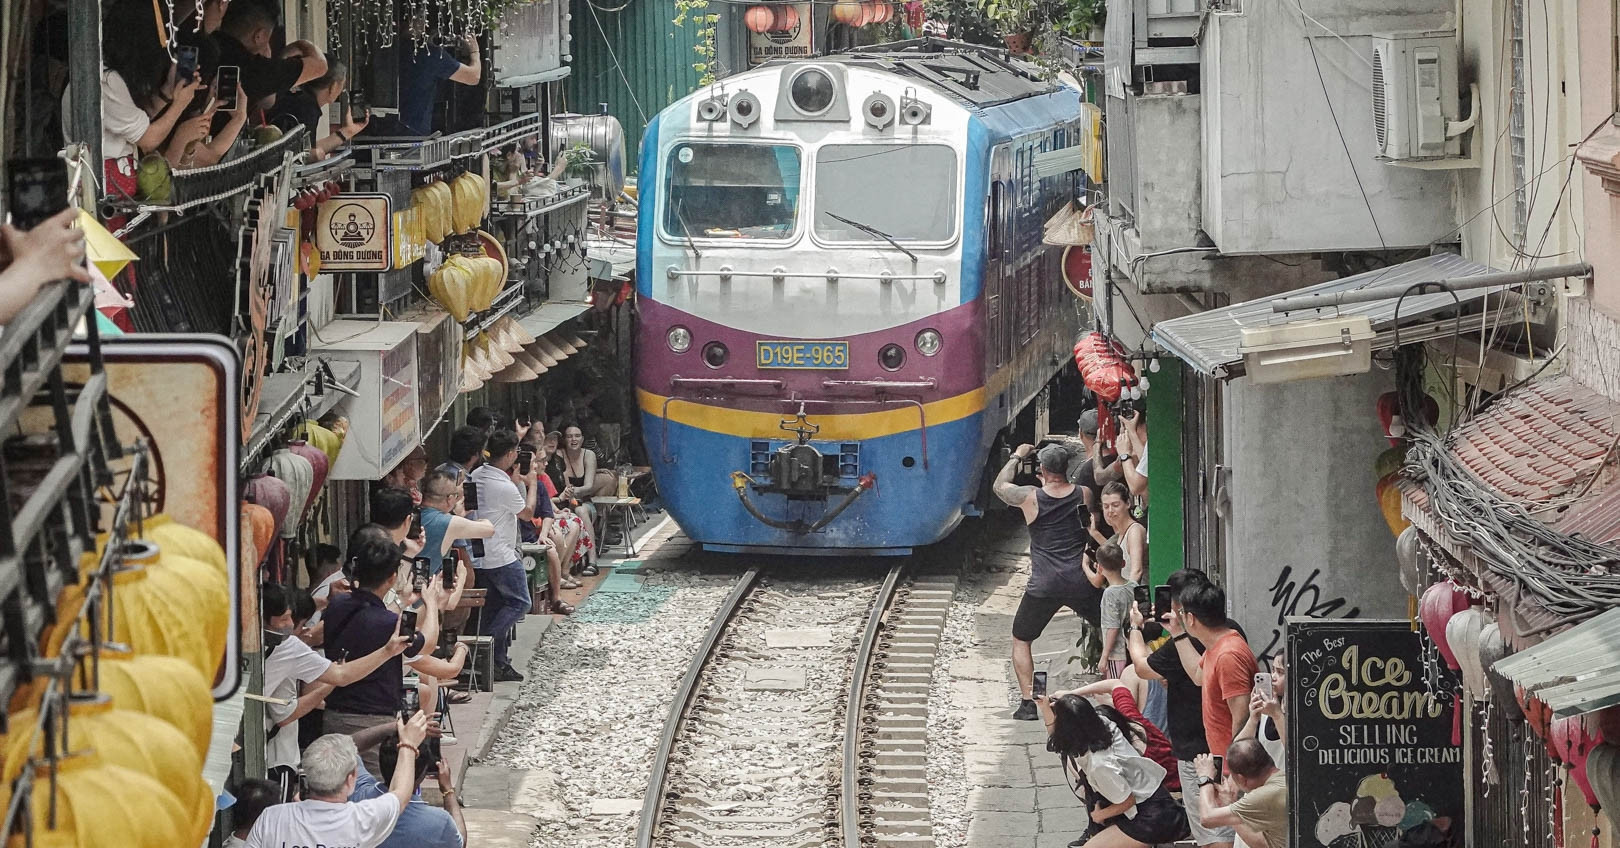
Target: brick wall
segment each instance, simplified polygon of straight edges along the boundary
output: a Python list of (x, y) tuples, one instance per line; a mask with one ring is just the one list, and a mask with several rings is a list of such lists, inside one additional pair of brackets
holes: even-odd
[(1564, 331), (1567, 346), (1565, 353), (1569, 374), (1579, 382), (1612, 400), (1620, 400), (1620, 321), (1598, 308), (1586, 297), (1569, 297), (1563, 301)]

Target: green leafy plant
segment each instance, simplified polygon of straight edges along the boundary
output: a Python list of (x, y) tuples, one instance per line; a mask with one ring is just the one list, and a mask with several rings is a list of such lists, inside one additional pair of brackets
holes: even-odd
[(990, 18), (977, 0), (924, 0), (928, 18), (946, 22), (949, 37), (964, 42), (1002, 47), (1002, 40), (995, 21)]
[(720, 16), (706, 11), (711, 0), (676, 0), (677, 16), (671, 21), (674, 25), (684, 27), (689, 21), (699, 27), (695, 32), (701, 41), (692, 48), (698, 57), (691, 67), (700, 75), (698, 83), (700, 87), (715, 82), (716, 59), (717, 55), (715, 42), (716, 28)]

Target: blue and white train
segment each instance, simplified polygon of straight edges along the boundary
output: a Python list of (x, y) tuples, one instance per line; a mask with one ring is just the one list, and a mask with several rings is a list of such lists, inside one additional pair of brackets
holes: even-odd
[(639, 168), (637, 393), (647, 448), (660, 490), (684, 532), (711, 550), (896, 555), (939, 540), (982, 505), (993, 450), (1035, 429), (1043, 391), (1066, 365), (1085, 310), (1060, 279), (1060, 251), (1042, 243), (1043, 222), (1077, 194), (1077, 171), (1039, 176), (1041, 155), (1080, 145), (1080, 94), (993, 50), (927, 39), (809, 60), (772, 62), (711, 85), (663, 110), (646, 129)]

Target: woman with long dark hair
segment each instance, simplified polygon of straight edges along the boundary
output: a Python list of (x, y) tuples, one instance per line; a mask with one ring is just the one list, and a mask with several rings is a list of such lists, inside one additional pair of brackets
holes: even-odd
[(1089, 848), (1141, 848), (1178, 841), (1189, 834), (1185, 811), (1171, 798), (1165, 784), (1166, 768), (1141, 754), (1148, 738), (1145, 728), (1110, 706), (1096, 706), (1076, 694), (1063, 694), (1053, 699), (1039, 698), (1037, 703), (1048, 730), (1047, 749), (1059, 755), (1074, 794), (1087, 802), (1094, 832), (1083, 844)]

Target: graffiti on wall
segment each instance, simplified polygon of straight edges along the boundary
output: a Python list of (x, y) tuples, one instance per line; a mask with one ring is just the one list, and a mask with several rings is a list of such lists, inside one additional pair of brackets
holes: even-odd
[(1321, 568), (1313, 569), (1305, 578), (1297, 578), (1292, 566), (1283, 566), (1270, 587), (1269, 609), (1271, 618), (1267, 622), (1270, 633), (1263, 649), (1257, 652), (1257, 656), (1273, 655), (1283, 647), (1284, 623), (1289, 617), (1334, 618), (1354, 619), (1362, 615), (1359, 607), (1349, 605), (1347, 600), (1340, 596), (1330, 596), (1320, 583)]

